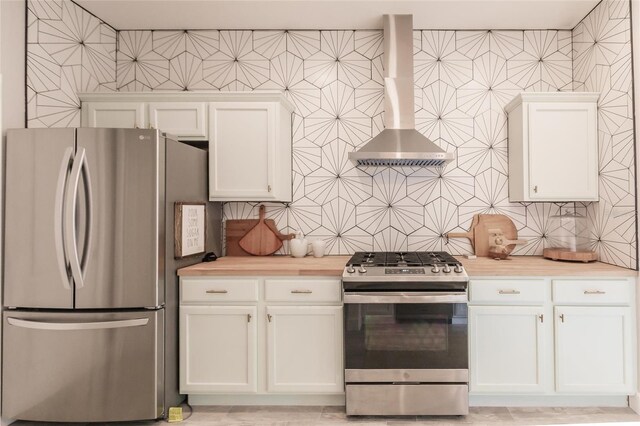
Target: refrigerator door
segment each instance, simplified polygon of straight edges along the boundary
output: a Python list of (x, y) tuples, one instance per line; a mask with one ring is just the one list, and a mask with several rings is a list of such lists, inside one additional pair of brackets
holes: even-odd
[(3, 315), (3, 349), (2, 415), (6, 418), (40, 421), (68, 422), (121, 421), (157, 418), (163, 416), (163, 346), (162, 342), (164, 309), (154, 311), (145, 310), (114, 313), (79, 313), (5, 311)]
[(74, 226), (66, 229), (73, 230), (73, 235), (67, 235), (74, 247), (70, 252), (70, 267), (76, 287), (75, 307), (79, 309), (154, 307), (164, 304), (164, 162), (165, 152), (164, 139), (157, 130), (78, 128), (77, 133), (77, 158), (84, 156), (84, 161), (76, 161), (70, 175), (70, 192), (77, 194), (77, 199), (68, 198), (69, 209), (75, 211)]
[(4, 224), (4, 264), (5, 270), (4, 305), (13, 307), (54, 308), (68, 309), (73, 307), (73, 286), (67, 270), (63, 232), (64, 204), (68, 179), (75, 150), (75, 129), (33, 129), (9, 130), (7, 134), (6, 157), (5, 215)]

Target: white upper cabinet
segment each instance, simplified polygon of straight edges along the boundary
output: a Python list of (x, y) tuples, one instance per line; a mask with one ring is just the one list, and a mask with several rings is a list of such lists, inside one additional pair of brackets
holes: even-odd
[(523, 93), (519, 95), (505, 107), (508, 117), (509, 147), (509, 201), (514, 202), (527, 202), (598, 201), (598, 155), (597, 132), (597, 107), (598, 93), (575, 92), (551, 92), (549, 93)]
[(210, 201), (292, 201), (292, 167), (291, 110), (282, 103), (277, 101), (248, 102), (247, 101), (211, 103), (209, 111), (210, 137), (209, 142), (209, 189)]
[(292, 202), (292, 119), (293, 105), (280, 91), (226, 92), (156, 92), (82, 93), (78, 96), (82, 103), (82, 127), (155, 128), (184, 141), (209, 141), (209, 201), (271, 201)]
[(208, 135), (207, 130), (207, 102), (151, 102), (148, 104), (149, 118), (149, 123), (152, 128), (159, 129), (171, 135), (176, 135), (182, 140), (206, 140)]
[(118, 128), (144, 128), (148, 127), (148, 122), (146, 112), (146, 105), (142, 102), (108, 102), (101, 101), (97, 102), (83, 102), (82, 107), (82, 118), (81, 123), (83, 127)]

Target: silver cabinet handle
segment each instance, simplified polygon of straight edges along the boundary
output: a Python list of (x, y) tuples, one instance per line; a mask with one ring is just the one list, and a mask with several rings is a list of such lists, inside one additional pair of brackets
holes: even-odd
[(267, 185), (269, 186), (267, 187), (269, 194), (272, 190), (272, 189), (271, 185)]
[(251, 314), (247, 314), (247, 322), (250, 323), (252, 318), (252, 315)]
[(224, 294), (228, 293), (228, 291), (223, 289), (224, 290), (206, 290), (206, 293), (209, 294)]
[(584, 293), (586, 295), (599, 295), (606, 294), (606, 292), (601, 290), (585, 290)]
[(148, 318), (131, 319), (127, 320), (105, 321), (79, 323), (57, 322), (45, 322), (19, 319), (8, 317), (7, 322), (11, 325), (23, 328), (45, 330), (83, 330), (106, 329), (120, 328), (142, 326), (148, 324), (149, 320)]
[(538, 187), (537, 185), (533, 187), (534, 194), (535, 193), (539, 192), (538, 191)]
[(272, 316), (271, 314), (267, 314), (267, 316), (268, 322), (272, 322)]
[(564, 324), (565, 320), (564, 314), (560, 314), (559, 317), (562, 323), (563, 322)]
[(516, 295), (521, 293), (520, 291), (516, 290), (499, 290), (498, 292), (499, 294), (508, 295)]
[(67, 196), (65, 208), (65, 220), (64, 224), (65, 244), (71, 271), (76, 287), (80, 288), (84, 287), (84, 282), (78, 250), (76, 238), (76, 212), (79, 182), (83, 164), (86, 158), (84, 148), (79, 148), (73, 163), (70, 176), (67, 187)]
[(56, 187), (54, 215), (54, 237), (58, 267), (63, 286), (67, 290), (71, 290), (70, 280), (67, 269), (67, 265), (66, 254), (68, 251), (65, 246), (65, 242), (63, 239), (63, 234), (64, 222), (63, 218), (65, 191), (65, 185), (67, 182), (67, 176), (73, 153), (73, 149), (69, 147), (65, 150), (61, 164)]
[(312, 294), (312, 290), (291, 290), (291, 293), (294, 294)]
[(539, 318), (541, 323), (545, 322), (544, 321), (544, 314), (539, 314), (538, 317)]

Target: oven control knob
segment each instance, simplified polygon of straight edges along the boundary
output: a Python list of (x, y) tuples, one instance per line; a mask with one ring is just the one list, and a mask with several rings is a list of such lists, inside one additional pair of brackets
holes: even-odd
[(446, 273), (450, 273), (452, 271), (449, 265), (447, 264), (445, 264), (443, 268), (443, 272)]
[(353, 266), (349, 265), (347, 269), (347, 273), (351, 274), (355, 273), (355, 268)]
[(463, 268), (462, 265), (459, 264), (455, 266), (454, 271), (457, 273), (461, 273), (463, 272)]
[(367, 272), (367, 270), (364, 266), (360, 266), (360, 268), (358, 270), (359, 273), (363, 274)]
[(431, 270), (432, 273), (439, 273), (440, 271), (440, 267), (439, 269), (438, 265), (434, 265)]

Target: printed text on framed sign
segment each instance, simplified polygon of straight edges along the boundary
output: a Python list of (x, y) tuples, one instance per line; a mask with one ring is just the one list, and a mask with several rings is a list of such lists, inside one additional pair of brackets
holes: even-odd
[(175, 202), (175, 258), (181, 258), (201, 254), (205, 252), (206, 221), (206, 207), (204, 202)]

